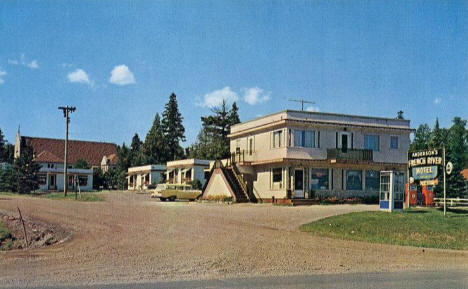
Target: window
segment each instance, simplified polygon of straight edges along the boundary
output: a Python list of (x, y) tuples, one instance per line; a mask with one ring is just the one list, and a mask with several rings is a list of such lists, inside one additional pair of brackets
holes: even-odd
[(346, 190), (362, 190), (362, 171), (360, 170), (350, 170), (346, 171)]
[(364, 144), (364, 148), (369, 150), (378, 151), (379, 149), (379, 136), (377, 135), (365, 135)]
[(324, 190), (328, 189), (328, 183), (329, 179), (328, 174), (328, 169), (311, 169), (310, 188), (312, 190)]
[(398, 137), (396, 136), (391, 136), (390, 143), (390, 148), (393, 149), (398, 149)]
[(295, 130), (294, 133), (294, 146), (297, 147), (301, 147), (314, 148), (315, 146), (315, 131), (314, 131)]
[(390, 181), (390, 175), (386, 174), (386, 175), (381, 176), (380, 181), (380, 200), (383, 201), (388, 201), (389, 199)]
[(250, 138), (249, 141), (249, 148), (248, 152), (249, 150), (249, 155), (252, 155), (253, 153), (253, 138)]
[(380, 182), (380, 175), (379, 171), (369, 170), (367, 170), (365, 176), (366, 190), (371, 191), (377, 191), (379, 190)]
[(282, 182), (282, 168), (275, 168), (272, 170), (273, 178), (273, 183), (277, 183)]
[(273, 132), (273, 142), (272, 147), (274, 148), (278, 148), (282, 146), (282, 131), (281, 130)]
[(46, 184), (47, 176), (46, 174), (40, 174), (36, 175), (38, 176), (38, 181), (39, 185), (44, 185)]
[(88, 177), (86, 176), (80, 176), (78, 177), (79, 185), (82, 186), (87, 186), (88, 184)]
[(294, 145), (295, 147), (299, 147), (303, 146), (303, 135), (304, 131), (299, 130), (295, 130), (294, 133)]

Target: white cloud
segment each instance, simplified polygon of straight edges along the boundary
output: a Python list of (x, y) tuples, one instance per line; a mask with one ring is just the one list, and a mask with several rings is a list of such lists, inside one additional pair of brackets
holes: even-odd
[(223, 100), (227, 102), (232, 102), (237, 101), (239, 97), (237, 93), (231, 90), (232, 89), (228, 86), (225, 87), (219, 90), (214, 91), (204, 95), (204, 101), (200, 105), (204, 107), (211, 107), (209, 108), (215, 107), (221, 105)]
[(39, 66), (37, 60), (34, 60), (26, 64), (26, 66), (32, 69), (36, 69), (40, 67)]
[(133, 74), (126, 65), (117, 65), (119, 66), (115, 66), (111, 72), (111, 76), (110, 77), (109, 82), (114, 84), (123, 86), (124, 85), (134, 84), (135, 83), (135, 79)]
[(71, 72), (68, 73), (67, 77), (69, 81), (70, 82), (74, 83), (78, 83), (91, 84), (88, 75), (84, 70), (80, 69), (76, 69), (75, 71)]
[(0, 85), (4, 83), (3, 75), (4, 76), (7, 74), (6, 71), (0, 70)]
[(315, 106), (310, 106), (306, 108), (306, 111), (315, 112), (320, 112), (320, 111), (319, 107)]
[(442, 100), (441, 97), (436, 97), (433, 102), (435, 104), (440, 104)]
[(35, 69), (39, 68), (38, 61), (36, 60), (35, 59), (29, 62), (26, 61), (26, 59), (25, 54), (21, 54), (21, 56), (19, 60), (15, 59), (8, 59), (8, 63), (11, 65), (21, 65), (27, 67), (31, 69)]
[(253, 88), (249, 88), (243, 89), (244, 93), (244, 97), (243, 98), (245, 102), (251, 105), (254, 105), (266, 102), (270, 100), (270, 97), (271, 93), (267, 93), (262, 89), (258, 87), (251, 87)]

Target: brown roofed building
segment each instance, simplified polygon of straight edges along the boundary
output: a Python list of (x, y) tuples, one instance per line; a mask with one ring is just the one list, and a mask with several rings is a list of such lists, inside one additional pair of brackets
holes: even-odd
[[(117, 161), (117, 145), (111, 143), (87, 141), (68, 140), (68, 154), (67, 163), (69, 170), (69, 187), (73, 188), (79, 178), (80, 188), (83, 190), (92, 190), (92, 177), (93, 173), (92, 168), (101, 168), (104, 172), (116, 165)], [(41, 164), (40, 176), (40, 189), (45, 190), (60, 190), (63, 185), (64, 153), (64, 139), (58, 139), (21, 136), (18, 130), (15, 142), (15, 149), (14, 154), (17, 159), (21, 154), (21, 150), (24, 145), (30, 146), (33, 150), (35, 161)], [(80, 159), (85, 160), (91, 167), (91, 169), (76, 169), (72, 167), (75, 162)]]

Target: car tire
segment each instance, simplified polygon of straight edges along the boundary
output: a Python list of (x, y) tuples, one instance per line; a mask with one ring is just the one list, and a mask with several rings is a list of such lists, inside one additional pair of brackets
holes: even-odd
[(161, 196), (160, 201), (165, 202), (166, 200), (166, 198), (162, 198)]
[(169, 201), (173, 202), (177, 199), (175, 198), (177, 197), (173, 196), (169, 198)]

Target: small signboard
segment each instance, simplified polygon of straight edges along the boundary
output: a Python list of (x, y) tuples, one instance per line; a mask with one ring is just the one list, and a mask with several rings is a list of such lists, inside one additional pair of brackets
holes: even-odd
[(430, 150), (427, 150), (415, 152), (408, 152), (408, 166), (410, 170), (410, 176), (415, 180), (433, 180), (437, 178), (440, 171), (438, 167), (443, 165), (443, 153), (442, 149), (434, 149)]
[(420, 185), (425, 186), (434, 186), (438, 185), (438, 179), (433, 179), (435, 180), (422, 180), (420, 181)]

